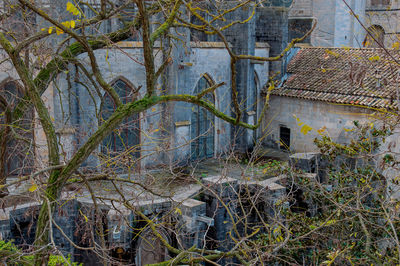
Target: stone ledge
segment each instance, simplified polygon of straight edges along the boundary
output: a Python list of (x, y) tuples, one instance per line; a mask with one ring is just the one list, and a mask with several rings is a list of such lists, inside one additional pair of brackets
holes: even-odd
[[(191, 41), (190, 43), (190, 47), (193, 48), (211, 48), (224, 49), (226, 45), (222, 42), (206, 42), (202, 41), (196, 42)], [(122, 41), (115, 44), (120, 48), (143, 48), (143, 42), (141, 41)], [(256, 42), (255, 47), (256, 48), (258, 49), (263, 48), (270, 48), (269, 44), (265, 42)], [(156, 48), (160, 48), (160, 44), (159, 42), (155, 42), (154, 47)], [(230, 49), (232, 46), (230, 43), (229, 45)]]

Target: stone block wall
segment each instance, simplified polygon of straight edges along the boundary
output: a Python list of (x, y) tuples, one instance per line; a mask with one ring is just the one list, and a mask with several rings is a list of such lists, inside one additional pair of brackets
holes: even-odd
[[(271, 8), (269, 7), (262, 8), (257, 8), (256, 19), (256, 28), (255, 30), (256, 42), (264, 42), (270, 44), (270, 56), (275, 56), (279, 55), (286, 46), (289, 41), (288, 22), (288, 9), (280, 7)], [(270, 62), (270, 73), (284, 72), (281, 61)]]
[[(265, 137), (264, 144), (270, 147), (279, 148), (280, 134), (280, 128), (285, 127), (290, 129), (290, 151), (301, 153), (319, 151), (314, 144), (314, 139), (320, 135), (316, 131), (325, 127), (325, 132), (327, 132), (332, 139), (340, 143), (345, 143), (351, 139), (351, 132), (344, 130), (353, 128), (353, 121), (357, 120), (361, 122), (369, 121), (369, 110), (365, 108), (335, 105), (324, 102), (293, 98), (276, 96), (272, 96), (270, 100), (270, 107), (265, 117), (263, 129), (265, 129), (263, 133)], [(304, 123), (310, 126), (314, 129), (305, 135), (300, 132), (301, 128), (298, 123), (294, 115)]]
[(313, 0), (294, 0), (289, 12), (289, 18), (302, 17), (311, 17), (313, 13), (312, 10), (313, 4)]

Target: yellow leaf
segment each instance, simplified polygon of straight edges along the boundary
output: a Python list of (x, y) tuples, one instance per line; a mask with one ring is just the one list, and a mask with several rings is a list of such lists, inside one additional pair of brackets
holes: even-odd
[(33, 192), (37, 190), (37, 186), (38, 185), (34, 184), (29, 188), (29, 192)]
[(80, 214), (84, 217), (85, 221), (88, 222), (88, 217), (87, 216), (83, 214), (81, 210), (79, 210)]
[(395, 42), (392, 44), (392, 48), (397, 49), (399, 49), (400, 47), (400, 43), (399, 42)]
[(53, 29), (53, 27), (49, 27), (48, 32), (50, 35), (52, 33)]
[(157, 109), (153, 107), (151, 110), (153, 112), (157, 111), (155, 110)]
[(326, 69), (324, 68), (323, 67), (321, 71), (324, 73), (326, 72)]
[(158, 132), (160, 130), (158, 128), (154, 130), (154, 132)]
[(80, 18), (81, 14), (79, 10), (77, 9), (75, 5), (70, 2), (67, 2), (66, 9), (68, 11), (74, 15), (79, 15)]
[(56, 26), (56, 31), (57, 35), (63, 34), (64, 33), (63, 30), (57, 27)]
[(326, 127), (325, 126), (317, 130), (318, 133), (321, 134), (326, 130)]
[(70, 12), (71, 12), (71, 11), (74, 6), (71, 2), (67, 2), (66, 6), (66, 10)]
[(41, 28), (41, 31), (45, 31), (47, 29), (45, 28)]
[(335, 224), (336, 222), (336, 220), (334, 219), (327, 221), (326, 224), (327, 225)]
[(70, 28), (71, 26), (71, 25), (70, 21), (64, 21), (66, 22), (62, 22), (62, 25), (66, 27), (66, 28)]
[(71, 28), (75, 28), (76, 24), (74, 20), (73, 20), (70, 22)]
[(309, 131), (313, 130), (311, 129), (313, 128), (307, 125), (304, 125), (301, 129), (301, 133), (304, 133), (302, 134), (307, 135)]
[(354, 128), (350, 129), (345, 128), (343, 129), (347, 132), (351, 132), (355, 130)]
[(327, 49), (324, 51), (328, 54), (335, 56), (337, 59), (340, 55), (339, 54), (331, 50)]
[(175, 213), (179, 213), (177, 214), (182, 215), (182, 212), (180, 208), (176, 208), (175, 211)]
[(369, 59), (371, 62), (374, 61), (379, 61), (380, 59), (381, 58), (377, 55), (375, 56), (369, 58)]

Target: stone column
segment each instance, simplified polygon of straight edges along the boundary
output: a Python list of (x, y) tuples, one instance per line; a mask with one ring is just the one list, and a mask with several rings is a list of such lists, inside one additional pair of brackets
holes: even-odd
[[(208, 234), (214, 241), (213, 243), (208, 243), (208, 248), (216, 249), (222, 251), (229, 251), (234, 245), (234, 243), (230, 236), (231, 233), (233, 237), (237, 237), (234, 232), (233, 227), (236, 222), (237, 198), (238, 180), (233, 178), (220, 176), (211, 176), (213, 177), (204, 178), (203, 181), (205, 187), (204, 196), (203, 194), (204, 200), (207, 203), (206, 216), (214, 219), (214, 225), (209, 229)], [(228, 259), (224, 259), (224, 262), (218, 262), (224, 264), (229, 264)], [(232, 222), (231, 216), (235, 219)]]
[(214, 219), (206, 217), (206, 203), (198, 200), (192, 199), (186, 199), (180, 207), (182, 213), (181, 217), (183, 225), (183, 229), (180, 235), (180, 240), (183, 248), (188, 249), (194, 246), (202, 248), (204, 244), (204, 236), (207, 226), (211, 226), (214, 225)]

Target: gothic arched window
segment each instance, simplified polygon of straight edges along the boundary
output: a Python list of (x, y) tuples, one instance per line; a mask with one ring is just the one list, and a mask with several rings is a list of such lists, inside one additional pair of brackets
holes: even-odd
[[(114, 156), (129, 155), (121, 157), (128, 158), (134, 157), (137, 158), (140, 156), (140, 127), (139, 114), (134, 114), (123, 121), (120, 126), (104, 139), (102, 147), (102, 153)], [(133, 87), (122, 79), (119, 79), (112, 84), (112, 86), (119, 96), (123, 104), (133, 101), (135, 97)], [(107, 120), (116, 111), (116, 106), (111, 96), (106, 93), (101, 107), (101, 117), (103, 121)]]
[(381, 26), (377, 25), (374, 25), (368, 28), (368, 32), (363, 42), (363, 46), (369, 48), (379, 48), (384, 47), (384, 42), (385, 32), (383, 28)]
[(33, 136), (33, 108), (29, 108), (24, 111), (24, 115), (18, 121), (11, 121), (10, 115), (20, 101), (23, 101), (23, 89), (14, 81), (9, 81), (0, 86), (0, 128), (2, 136), (0, 138), (0, 163), (2, 164), (0, 168), (0, 176), (17, 176), (29, 174), (31, 171), (34, 163)]
[[(208, 158), (214, 157), (214, 131), (215, 119), (214, 115), (207, 110), (197, 105), (192, 106), (191, 121), (191, 160), (198, 160)], [(194, 90), (195, 95), (199, 93), (205, 89), (213, 85), (211, 79), (205, 74), (198, 82)], [(207, 93), (202, 99), (214, 104), (215, 100), (213, 93)]]

